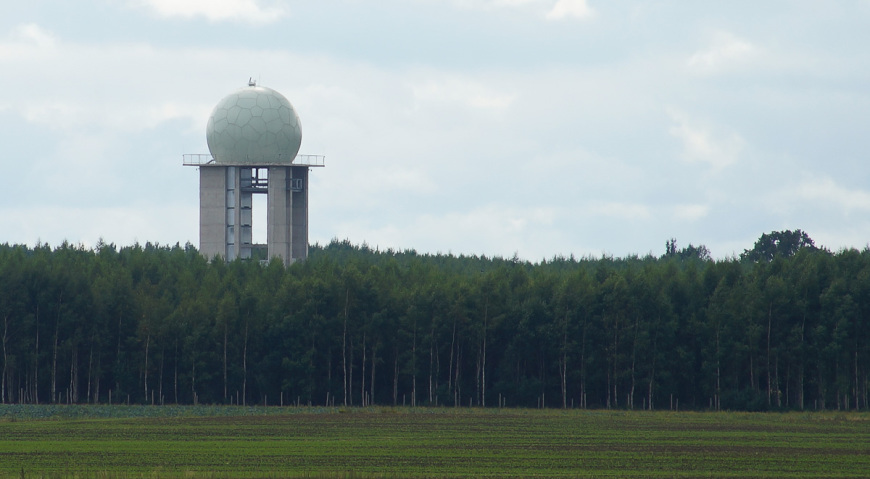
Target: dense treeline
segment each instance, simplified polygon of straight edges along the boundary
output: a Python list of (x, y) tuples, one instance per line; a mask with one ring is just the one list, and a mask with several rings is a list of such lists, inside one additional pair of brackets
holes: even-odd
[(0, 341), (2, 345), (0, 397), (4, 403), (166, 403), (362, 405), (374, 404), (681, 409), (867, 409), (870, 367), (870, 251), (816, 249), (804, 234), (768, 234), (740, 258), (712, 260), (704, 246), (680, 249), (670, 240), (662, 257), (555, 258), (535, 265), (515, 259), (418, 254), (413, 251), (378, 251), (341, 242), (312, 247), (309, 260), (286, 268), (279, 263), (207, 261), (192, 247), (98, 245), (94, 250), (75, 246), (0, 246)]

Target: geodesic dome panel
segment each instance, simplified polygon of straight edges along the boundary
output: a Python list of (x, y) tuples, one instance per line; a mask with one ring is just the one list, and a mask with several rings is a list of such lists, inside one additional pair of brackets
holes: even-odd
[(248, 86), (228, 95), (217, 104), (209, 118), (206, 135), (210, 152), (218, 164), (290, 164), (296, 156), (301, 144), (301, 124), (295, 109), (283, 95), (269, 88), (258, 86)]

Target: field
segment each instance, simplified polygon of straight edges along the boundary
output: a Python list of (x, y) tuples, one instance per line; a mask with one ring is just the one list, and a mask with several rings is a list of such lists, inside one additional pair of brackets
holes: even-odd
[(725, 413), (527, 410), (410, 409), (398, 408), (342, 409), (190, 407), (0, 406), (0, 478), (43, 477), (72, 478), (260, 478), (315, 477), (333, 478), (426, 477), (867, 477), (870, 473), (870, 413)]

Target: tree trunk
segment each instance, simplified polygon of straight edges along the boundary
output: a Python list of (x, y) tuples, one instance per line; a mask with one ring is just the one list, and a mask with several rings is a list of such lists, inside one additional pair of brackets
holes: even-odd
[(119, 312), (118, 329), (118, 336), (116, 356), (115, 387), (115, 391), (119, 391), (120, 387), (121, 360), (122, 333), (122, 320), (123, 316), (121, 312)]
[(440, 370), (440, 355), (438, 352), (438, 344), (436, 340), (434, 347), (435, 353), (435, 358), (434, 389), (436, 392), (434, 395), (434, 401), (437, 406), (439, 399), (437, 393), (439, 388)]
[(449, 366), (448, 371), (448, 390), (453, 394), (454, 398), (454, 406), (455, 404), (455, 391), (453, 387), (454, 382), (452, 377), (453, 371), (454, 357), (455, 353), (456, 325), (456, 319), (455, 314), (453, 320), (450, 354)]
[(95, 404), (100, 404), (100, 391), (101, 375), (102, 377), (101, 370), (101, 359), (99, 354), (97, 358), (96, 372), (93, 391), (94, 391), (94, 398), (93, 400)]
[(476, 394), (475, 399), (479, 405), (481, 401), (481, 378), (482, 368), (481, 370), (482, 362), (482, 342), (478, 348), (478, 354), (476, 364), (476, 372), (475, 376), (476, 388)]
[(348, 398), (348, 405), (352, 406), (353, 404), (352, 392), (353, 384), (353, 366), (354, 344), (352, 337), (349, 342), (349, 349), (348, 354), (349, 358), (348, 373), (348, 381), (347, 388), (350, 392)]
[(773, 391), (775, 395), (776, 399), (776, 403), (777, 407), (781, 407), (782, 393), (781, 395), (780, 383), (778, 373), (778, 365), (779, 355), (777, 354), (774, 358), (774, 372)]
[(818, 386), (818, 396), (819, 406), (821, 410), (826, 410), (826, 396), (825, 379), (823, 369), (820, 364), (817, 366), (818, 378), (817, 382)]
[(37, 303), (36, 310), (35, 327), (36, 331), (35, 340), (34, 369), (33, 399), (34, 404), (39, 404), (39, 398), (38, 375), (39, 367), (38, 369), (39, 346), (39, 306)]
[(61, 313), (62, 301), (62, 294), (58, 301), (58, 308), (55, 333), (54, 337), (53, 350), (52, 370), (51, 377), (51, 403), (57, 403), (56, 390), (57, 368), (58, 341), (59, 329), (59, 322)]
[(164, 397), (163, 392), (164, 365), (165, 355), (165, 349), (161, 344), (160, 355), (159, 377), (158, 388), (158, 402), (162, 405), (164, 404), (163, 397)]
[(717, 320), (716, 339), (716, 387), (715, 410), (720, 410), (721, 404), (720, 405), (721, 395), (721, 367), (720, 360), (721, 356), (720, 347), (720, 327)]
[(398, 375), (399, 371), (398, 364), (398, 345), (396, 345), (394, 349), (394, 367), (393, 390), (393, 406), (397, 406), (398, 384)]
[(585, 409), (586, 405), (586, 400), (585, 402), (586, 394), (585, 388), (586, 370), (585, 356), (586, 348), (586, 339), (588, 320), (585, 314), (584, 317), (581, 339), (580, 377), (580, 407)]
[(461, 368), (462, 350), (461, 346), (457, 346), (457, 356), (455, 366), (454, 388), (456, 394), (455, 401), (457, 406), (461, 406), (461, 387), (460, 383), (461, 373)]
[(366, 405), (366, 365), (366, 332), (364, 329), (362, 349), (361, 374), (361, 404), (364, 408)]
[(771, 375), (771, 350), (770, 346), (771, 340), (772, 311), (772, 301), (769, 304), (768, 324), (767, 333), (767, 362), (766, 366), (767, 386), (767, 403), (768, 407), (771, 406), (771, 396), (772, 392)]
[(245, 325), (245, 329), (243, 349), (243, 377), (242, 400), (242, 404), (246, 406), (246, 396), (247, 374), (247, 352), (248, 336), (249, 322), (246, 317)]
[(3, 382), (0, 386), (0, 400), (4, 405), (6, 402), (6, 388), (7, 364), (7, 351), (8, 329), (8, 314), (4, 315), (3, 326), (2, 346), (3, 354), (3, 362), (2, 375), (0, 375), (0, 382)]
[(227, 356), (228, 334), (228, 318), (224, 316), (224, 327), (223, 350), (223, 399), (225, 404), (227, 401), (228, 391), (228, 378), (227, 371), (228, 365)]
[(859, 398), (859, 384), (858, 361), (858, 346), (856, 340), (856, 348), (854, 352), (854, 378), (855, 382), (854, 387), (854, 401), (855, 409), (858, 410), (860, 405)]
[[(315, 309), (315, 314), (309, 321), (309, 329), (311, 333), (310, 341), (311, 339), (310, 348), (311, 354), (308, 355), (308, 382), (309, 386), (308, 391), (308, 402), (310, 406), (313, 402), (314, 398), (313, 399), (315, 389), (313, 375), (316, 370), (315, 365), (316, 354), (317, 350), (316, 345), (316, 333), (315, 320), (319, 315), (318, 309)], [(331, 387), (331, 381), (329, 377), (330, 373), (328, 372), (326, 386), (327, 392)], [(281, 389), (282, 400), (281, 401), (283, 406), (283, 386)]]
[(428, 388), (428, 404), (431, 405), (433, 404), (433, 398), (434, 394), (433, 387), (433, 377), (434, 355), (434, 325), (435, 321), (433, 317), (431, 321), (430, 338), (429, 361)]
[(487, 353), (488, 319), (488, 297), (485, 303), (484, 319), (483, 342), (482, 374), (482, 381), (481, 406), (486, 408), (486, 361)]
[(178, 341), (180, 340), (176, 339), (174, 355), (174, 371), (173, 386), (174, 404), (178, 404), (178, 361), (179, 363), (178, 356)]
[(70, 369), (68, 393), (67, 402), (71, 404), (78, 402), (78, 351), (77, 345), (73, 345), (72, 349), (70, 365)]
[(613, 358), (613, 406), (618, 407), (618, 400), (619, 396), (618, 393), (619, 353), (619, 343), (620, 339), (619, 332), (619, 315), (615, 315), (614, 329)]
[(652, 356), (650, 374), (648, 392), (648, 410), (654, 410), (654, 382), (655, 368), (657, 353), (657, 335), (660, 322), (660, 317), (658, 317), (654, 326)]
[(799, 373), (799, 406), (801, 410), (805, 410), (805, 391), (804, 393), (805, 359), (803, 356), (804, 337), (806, 318), (806, 309), (803, 315), (801, 327), (800, 345), (799, 368), (798, 375)]
[(411, 403), (412, 407), (416, 407), (417, 388), (416, 351), (417, 326), (416, 315), (413, 324), (413, 332), (412, 355), (412, 396)]
[(374, 341), (372, 345), (371, 354), (371, 362), (370, 391), (369, 404), (375, 404), (375, 379), (376, 357), (377, 347), (380, 341)]
[(89, 352), (88, 377), (87, 384), (86, 403), (89, 404), (91, 403), (91, 394), (92, 378), (93, 356), (93, 336), (90, 343)]
[(343, 388), (344, 398), (343, 402), (344, 406), (348, 406), (348, 382), (347, 355), (347, 333), (348, 313), (349, 291), (349, 287), (346, 291), (344, 314), (342, 344), (342, 363), (344, 379), (343, 380)]
[(195, 354), (191, 354), (192, 360), (191, 359), (192, 364), (191, 373), (191, 384), (192, 400), (194, 405), (196, 405), (198, 401), (197, 400), (197, 396), (195, 384), (196, 372), (196, 363)]
[(753, 353), (751, 347), (750, 349), (750, 354), (749, 358), (750, 362), (749, 366), (750, 382), (750, 386), (753, 391), (757, 391), (757, 386), (755, 382), (753, 359)]
[(148, 331), (146, 339), (145, 353), (144, 366), (144, 399), (146, 403), (149, 397), (148, 380), (148, 370), (150, 342), (150, 331)]
[(637, 315), (634, 327), (634, 335), (632, 349), (632, 362), (630, 371), (631, 373), (631, 383), (629, 397), (628, 402), (629, 402), (628, 406), (630, 409), (634, 409), (635, 376), (636, 356), (638, 335), (639, 315)]

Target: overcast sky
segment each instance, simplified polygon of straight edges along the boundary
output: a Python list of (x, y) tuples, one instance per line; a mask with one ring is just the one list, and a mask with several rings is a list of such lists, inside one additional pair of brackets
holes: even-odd
[[(801, 229), (827, 248), (866, 247), (870, 236), (870, 0), (785, 0), (710, 2), (658, 0), (286, 0), (28, 0), (0, 5), (0, 243), (72, 242), (92, 246), (101, 238), (122, 247), (137, 242), (198, 243), (198, 171), (181, 165), (183, 153), (206, 153), (205, 129), (212, 107), (251, 78), (286, 95), (302, 119), (302, 154), (326, 154), (327, 168), (313, 170), (310, 188), (310, 242), (340, 238), (377, 247), (460, 254), (513, 255), (535, 262), (558, 255), (661, 255), (670, 237), (680, 246), (705, 244), (718, 259), (741, 253), (766, 231)], [(255, 204), (255, 241), (265, 242), (264, 200)]]

